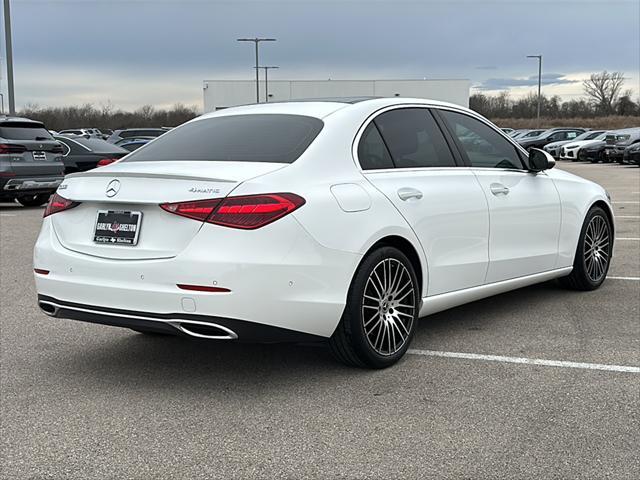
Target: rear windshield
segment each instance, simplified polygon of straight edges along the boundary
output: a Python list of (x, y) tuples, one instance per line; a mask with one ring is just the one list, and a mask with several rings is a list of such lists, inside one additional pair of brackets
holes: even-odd
[(292, 163), (306, 150), (323, 128), (323, 122), (316, 118), (298, 115), (278, 114), (252, 114), (215, 117), (194, 121), (168, 132), (134, 153), (128, 156), (126, 161), (234, 161), (257, 162)]
[(10, 123), (6, 122), (1, 124), (0, 125), (0, 138), (11, 140), (53, 140), (53, 138), (47, 130), (40, 124), (34, 123), (34, 124), (23, 122), (18, 122)]
[(120, 138), (125, 138), (141, 136), (149, 136), (156, 137), (164, 134), (167, 130), (158, 129), (144, 130), (134, 129), (129, 130), (124, 130), (119, 133)]
[(87, 138), (74, 138), (73, 140), (78, 143), (79, 143), (88, 148), (92, 151), (98, 153), (122, 153), (124, 150), (120, 147), (114, 144), (108, 142), (101, 139), (93, 138), (85, 139)]

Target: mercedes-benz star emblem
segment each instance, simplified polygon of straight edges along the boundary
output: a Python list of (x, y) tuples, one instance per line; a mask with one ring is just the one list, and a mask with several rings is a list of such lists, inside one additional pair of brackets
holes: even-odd
[(121, 184), (119, 180), (115, 179), (108, 183), (106, 190), (106, 196), (109, 197), (113, 197), (119, 192)]

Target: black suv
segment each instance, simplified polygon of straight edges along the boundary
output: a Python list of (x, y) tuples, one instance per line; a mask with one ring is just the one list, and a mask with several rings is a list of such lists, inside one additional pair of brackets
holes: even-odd
[(62, 147), (51, 135), (42, 123), (23, 118), (0, 116), (0, 201), (13, 201), (17, 199), (23, 206), (39, 206), (44, 204), (62, 181), (64, 177), (64, 165), (62, 159)]

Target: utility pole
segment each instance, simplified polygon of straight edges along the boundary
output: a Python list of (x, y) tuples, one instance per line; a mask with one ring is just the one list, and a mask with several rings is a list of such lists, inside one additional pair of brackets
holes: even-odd
[(277, 40), (273, 38), (261, 38), (257, 37), (255, 38), (240, 38), (236, 40), (239, 42), (254, 42), (255, 46), (255, 60), (256, 82), (256, 103), (260, 103), (259, 88), (259, 43), (267, 41), (273, 42)]
[(257, 68), (260, 68), (264, 69), (265, 83), (265, 102), (267, 103), (269, 102), (268, 83), (268, 70), (273, 69), (279, 69), (279, 66), (261, 66)]
[(14, 89), (13, 68), (12, 41), (10, 14), (10, 0), (4, 0), (4, 15), (5, 37), (7, 72), (8, 95), (9, 113), (11, 115), (15, 115), (15, 104)]
[(528, 55), (527, 58), (538, 58), (538, 94), (537, 117), (537, 123), (538, 129), (540, 126), (541, 102), (542, 101), (541, 94), (541, 84), (542, 62), (542, 55)]

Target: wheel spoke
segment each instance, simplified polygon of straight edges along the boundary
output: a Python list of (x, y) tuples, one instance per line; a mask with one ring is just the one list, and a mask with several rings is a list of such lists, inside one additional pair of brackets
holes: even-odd
[[(372, 326), (367, 330), (367, 328), (366, 330), (367, 324), (364, 325), (365, 329), (365, 333), (368, 335), (382, 322), (382, 318), (379, 316), (377, 316), (378, 321)], [(376, 318), (375, 316), (374, 319)]]

